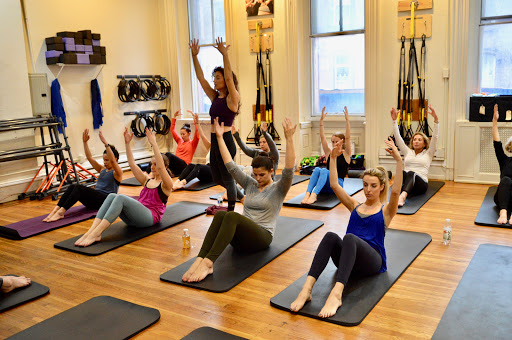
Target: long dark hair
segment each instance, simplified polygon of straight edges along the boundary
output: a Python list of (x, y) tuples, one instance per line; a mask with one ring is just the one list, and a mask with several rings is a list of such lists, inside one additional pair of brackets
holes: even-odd
[[(212, 72), (212, 77), (214, 77), (216, 72), (217, 72), (221, 73), (223, 77), (225, 77), (224, 72), (224, 68), (220, 66), (216, 66)], [(239, 91), (238, 82), (236, 75), (232, 70), (233, 83), (234, 82), (235, 88), (238, 92)], [(241, 100), (238, 104), (238, 110), (236, 111), (236, 115), (240, 114), (239, 113), (239, 111), (241, 104)], [(228, 94), (229, 96), (229, 90), (226, 85), (226, 98)], [(217, 95), (218, 97), (218, 93), (217, 91)]]

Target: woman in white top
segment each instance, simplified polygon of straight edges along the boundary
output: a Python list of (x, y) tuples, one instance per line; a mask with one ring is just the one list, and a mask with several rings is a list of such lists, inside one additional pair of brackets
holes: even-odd
[(393, 132), (397, 146), (404, 152), (404, 161), (403, 182), (399, 199), (398, 206), (403, 206), (408, 196), (419, 195), (425, 193), (428, 187), (428, 171), (435, 153), (436, 149), (439, 132), (439, 122), (435, 110), (429, 105), (429, 112), (434, 119), (434, 123), (433, 135), (430, 142), (425, 133), (419, 132), (414, 133), (411, 139), (408, 147), (403, 140), (400, 134), (397, 122), (398, 113), (396, 109), (392, 108), (391, 113), (391, 117), (393, 121)]

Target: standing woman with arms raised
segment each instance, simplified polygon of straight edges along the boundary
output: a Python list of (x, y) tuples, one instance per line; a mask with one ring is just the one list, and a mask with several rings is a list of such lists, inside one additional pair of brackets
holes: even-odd
[(236, 146), (231, 133), (231, 128), (233, 121), (239, 110), (240, 98), (238, 91), (238, 82), (235, 75), (232, 71), (228, 55), (228, 51), (229, 45), (225, 46), (221, 38), (217, 38), (215, 47), (223, 55), (224, 68), (218, 66), (213, 70), (214, 86), (213, 90), (205, 78), (197, 56), (199, 52), (199, 42), (196, 38), (190, 42), (190, 47), (196, 75), (205, 93), (212, 102), (209, 113), (211, 117), (211, 139), (210, 164), (214, 181), (226, 189), (228, 198), (228, 211), (233, 211), (236, 203), (236, 186), (234, 180), (227, 170), (220, 153), (219, 146), (216, 136), (213, 121), (218, 117), (219, 124), (223, 123), (224, 132), (222, 136), (232, 158), (236, 155)]

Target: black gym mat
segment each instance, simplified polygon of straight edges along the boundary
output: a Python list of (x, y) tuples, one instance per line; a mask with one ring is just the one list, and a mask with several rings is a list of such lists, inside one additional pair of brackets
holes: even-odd
[[(398, 208), (397, 214), (410, 215), (415, 214), (424, 204), (442, 188), (446, 183), (442, 181), (429, 180), (428, 185), (428, 189), (424, 194), (407, 198), (404, 206)], [(391, 188), (389, 191), (388, 198), (391, 192)]]
[[(49, 293), (49, 288), (34, 281), (31, 281), (30, 285), (20, 288), (14, 290), (8, 293), (0, 293), (0, 312), (2, 312), (38, 298), (43, 296)], [(6, 276), (17, 276), (15, 275), (3, 275)]]
[(511, 305), (512, 297), (512, 260), (512, 247), (489, 244), (481, 244), (473, 257), (451, 299), (434, 334), (432, 339), (510, 339), (512, 332), (512, 309)]
[(508, 224), (498, 224), (497, 221), (499, 217), (499, 210), (494, 201), (494, 196), (498, 187), (496, 186), (489, 187), (485, 197), (478, 213), (475, 220), (476, 225), (505, 228), (512, 228), (512, 225)]
[(196, 178), (186, 184), (182, 189), (182, 190), (191, 191), (200, 191), (217, 185), (216, 183), (212, 182), (204, 182), (198, 181), (200, 180)]
[[(305, 196), (305, 192), (283, 203), (284, 206), (296, 207), (313, 209), (324, 210), (329, 210), (337, 206), (340, 202), (335, 194), (322, 194), (322, 193), (317, 196), (317, 201), (313, 204), (301, 204), (301, 202)], [(344, 178), (344, 190), (351, 196), (363, 189), (363, 184), (362, 179), (358, 178)]]
[(134, 177), (130, 177), (132, 178), (123, 179), (120, 183), (120, 185), (129, 186), (141, 186), (140, 182)]
[[(358, 326), (366, 316), (408, 267), (432, 240), (431, 236), (427, 234), (393, 229), (388, 229), (386, 233), (385, 242), (387, 257), (387, 271), (379, 274), (364, 278), (349, 279), (343, 293), (342, 305), (334, 316), (325, 319), (317, 317), (335, 283), (336, 268), (331, 259), (328, 265), (317, 281), (312, 292), (312, 301), (308, 302), (298, 314), (345, 326)], [(288, 311), (291, 304), (297, 297), (306, 279), (307, 273), (271, 299), (270, 303), (274, 307)]]
[(14, 335), (8, 339), (72, 339), (77, 340), (82, 339), (86, 340), (93, 339), (97, 340), (102, 339), (108, 340), (117, 339), (127, 339), (132, 337), (157, 322), (160, 318), (160, 313), (157, 309), (141, 306), (133, 303), (108, 296), (98, 296), (41, 322)]
[(208, 276), (203, 281), (196, 283), (183, 282), (182, 277), (196, 259), (195, 257), (184, 263), (168, 271), (160, 276), (161, 280), (172, 283), (217, 293), (226, 292), (244, 280), (270, 262), (311, 233), (323, 225), (322, 221), (279, 216), (277, 221), (277, 225), (272, 243), (266, 250), (251, 254), (246, 254), (235, 251), (232, 246), (228, 246), (215, 263), (214, 266), (214, 273)]
[(193, 331), (189, 334), (182, 338), (182, 340), (248, 340), (245, 338), (236, 336), (216, 329), (209, 327), (202, 327)]
[(99, 255), (153, 234), (161, 231), (190, 219), (204, 214), (208, 204), (204, 204), (186, 201), (182, 201), (167, 206), (166, 210), (160, 222), (152, 227), (145, 228), (129, 227), (122, 221), (112, 224), (102, 235), (102, 240), (87, 247), (78, 247), (74, 245), (75, 241), (79, 239), (82, 235), (77, 236), (54, 244), (55, 248), (61, 249), (81, 254), (93, 256)]

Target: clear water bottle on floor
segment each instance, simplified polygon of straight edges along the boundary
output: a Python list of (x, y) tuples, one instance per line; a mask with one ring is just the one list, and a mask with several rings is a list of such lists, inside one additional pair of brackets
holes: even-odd
[(451, 243), (452, 233), (452, 228), (450, 219), (446, 219), (445, 224), (443, 230), (443, 243), (444, 245), (448, 245)]
[(223, 204), (223, 196), (221, 193), (221, 195), (217, 197), (217, 200), (218, 206), (222, 206)]
[(183, 229), (183, 233), (182, 237), (183, 241), (183, 249), (190, 249), (191, 247), (190, 239), (190, 235), (188, 233), (188, 229)]

